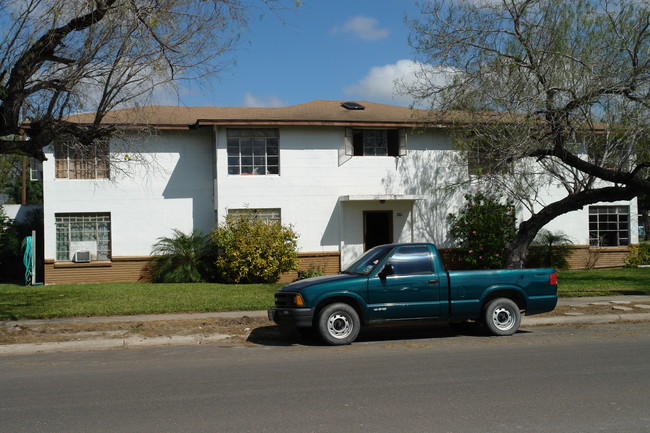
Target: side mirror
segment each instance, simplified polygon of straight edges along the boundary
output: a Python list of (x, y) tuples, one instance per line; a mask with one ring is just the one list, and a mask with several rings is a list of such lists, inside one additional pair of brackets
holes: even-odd
[(384, 267), (379, 273), (378, 275), (381, 279), (385, 279), (387, 276), (392, 275), (395, 273), (394, 267), (391, 263), (387, 263)]

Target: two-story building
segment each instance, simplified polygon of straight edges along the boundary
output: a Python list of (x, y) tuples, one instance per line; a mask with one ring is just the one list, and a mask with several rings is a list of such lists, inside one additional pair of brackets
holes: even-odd
[[(178, 107), (155, 106), (113, 111), (105, 121), (116, 125), (121, 132), (90, 154), (77, 152), (68, 142), (57, 142), (46, 149), (47, 160), (43, 165), (44, 199), (45, 283), (139, 280), (153, 246), (159, 238), (171, 236), (174, 228), (187, 233), (196, 228), (207, 233), (229, 213), (254, 212), (270, 219), (293, 225), (299, 236), (299, 256), (305, 262), (334, 273), (371, 246), (389, 242), (431, 241), (444, 248), (453, 245), (448, 235), (447, 215), (458, 210), (466, 190), (448, 188), (450, 180), (467, 175), (467, 165), (454, 149), (449, 131), (452, 123), (441, 122), (424, 129), (418, 112), (408, 108), (367, 102), (317, 101), (279, 108)], [(637, 232), (628, 223), (636, 220), (636, 201), (598, 205), (557, 218), (548, 228), (569, 234), (577, 245), (589, 245), (590, 234), (611, 238), (616, 247), (638, 242)], [(562, 190), (554, 187), (548, 191), (549, 199), (562, 197)], [(93, 120), (81, 114), (72, 119), (82, 123)]]

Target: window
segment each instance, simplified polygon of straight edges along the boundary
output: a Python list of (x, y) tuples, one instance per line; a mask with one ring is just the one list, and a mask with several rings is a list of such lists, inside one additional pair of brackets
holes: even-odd
[(627, 136), (618, 137), (616, 133), (596, 137), (586, 143), (589, 160), (592, 163), (608, 169), (621, 170), (626, 171), (631, 169), (631, 165), (634, 160), (634, 148), (633, 144), (637, 140), (630, 140)]
[(110, 218), (110, 213), (66, 213), (66, 214), (55, 214), (56, 238), (56, 259), (65, 261), (72, 260), (75, 250), (90, 250), (93, 260), (110, 260), (111, 255), (110, 246), (111, 225)]
[(101, 140), (90, 146), (82, 145), (72, 139), (60, 142), (54, 144), (55, 155), (55, 162), (56, 178), (75, 179), (105, 179), (109, 178), (110, 171), (109, 154), (109, 145), (108, 140)]
[(235, 175), (275, 175), (279, 174), (279, 130), (274, 128), (266, 129), (258, 129), (249, 128), (245, 129), (227, 129), (228, 174)]
[(494, 149), (480, 148), (472, 148), (467, 150), (468, 171), (470, 175), (480, 176), (489, 175), (494, 175), (498, 174), (502, 175), (512, 173), (513, 169), (512, 164), (508, 162), (507, 158), (498, 155)]
[(591, 246), (625, 246), (629, 245), (629, 207), (625, 206), (589, 206), (589, 241)]
[(353, 156), (402, 156), (406, 155), (406, 131), (402, 129), (358, 129), (346, 128), (346, 135), (345, 139), (346, 155)]
[(430, 251), (426, 246), (409, 246), (407, 247), (400, 247), (390, 259), (389, 263), (393, 265), (395, 275), (433, 274), (433, 263)]
[(250, 209), (246, 208), (244, 209), (228, 209), (228, 215), (241, 216), (241, 217), (258, 218), (266, 221), (267, 222), (274, 222), (281, 223), (281, 209)]

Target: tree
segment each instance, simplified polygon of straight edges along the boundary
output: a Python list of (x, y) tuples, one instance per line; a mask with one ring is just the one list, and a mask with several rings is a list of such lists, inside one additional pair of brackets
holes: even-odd
[(22, 203), (23, 193), (23, 185), (22, 178), (24, 165), (26, 178), (25, 189), (25, 198), (27, 204), (38, 204), (42, 203), (42, 182), (32, 181), (30, 179), (29, 168), (28, 164), (24, 164), (24, 157), (13, 155), (0, 155), (0, 194), (5, 194), (7, 200), (5, 203), (10, 204)]
[[(240, 34), (245, 29), (248, 14), (257, 3), (242, 0), (0, 0), (0, 8), (5, 16), (0, 21), (0, 153), (22, 154), (45, 160), (42, 148), (61, 136), (74, 137), (80, 146), (87, 146), (113, 132), (114, 126), (101, 125), (102, 120), (110, 110), (135, 106), (147, 102), (155, 89), (173, 86), (184, 80), (201, 80), (222, 70), (229, 63), (225, 55), (235, 48)], [(90, 125), (80, 125), (66, 121), (66, 116), (80, 112), (94, 112), (94, 122)], [(260, 4), (270, 7), (283, 0), (263, 0)]]
[(3, 253), (6, 247), (7, 243), (7, 232), (11, 225), (11, 220), (8, 218), (2, 205), (0, 205), (0, 265), (4, 265), (2, 259), (4, 254)]
[[(442, 116), (453, 109), (468, 113), (463, 123), (457, 125), (456, 143), (470, 157), (477, 155), (492, 168), (480, 176), (480, 181), (515, 199), (529, 211), (530, 217), (519, 224), (517, 235), (508, 248), (506, 267), (522, 267), (525, 261), (528, 247), (540, 229), (556, 217), (594, 203), (628, 200), (650, 190), (648, 148), (648, 124), (650, 109), (650, 10), (646, 2), (631, 0), (510, 0), (470, 2), (435, 0), (423, 4), (420, 18), (409, 21), (412, 32), (411, 43), (421, 59), (420, 81), (406, 90), (419, 102), (431, 104), (433, 116)], [(566, 191), (566, 198), (550, 203), (542, 192), (551, 184), (561, 185)]]
[(492, 269), (502, 267), (507, 245), (513, 238), (515, 234), (515, 211), (514, 206), (511, 202), (501, 203), (500, 197), (488, 196), (479, 192), (473, 195), (465, 194), (466, 206), (460, 210), (458, 215), (452, 213), (448, 217), (451, 227), (451, 234), (460, 245), (464, 253), (464, 262), (473, 269)]

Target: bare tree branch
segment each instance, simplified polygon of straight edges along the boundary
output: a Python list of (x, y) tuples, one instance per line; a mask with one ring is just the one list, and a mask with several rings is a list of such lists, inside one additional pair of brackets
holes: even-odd
[[(650, 7), (647, 2), (631, 0), (589, 0), (574, 2), (555, 0), (502, 0), (498, 2), (462, 2), (434, 0), (423, 5), (421, 17), (409, 22), (412, 32), (411, 43), (418, 53), (425, 68), (454, 71), (451, 80), (431, 80), (413, 85), (408, 93), (442, 111), (463, 109), (476, 119), (458, 126), (457, 147), (471, 155), (473, 149), (481, 149), (495, 167), (514, 167), (509, 171), (482, 177), (482, 181), (501, 188), (531, 211), (532, 217), (522, 224), (513, 251), (524, 251), (539, 228), (557, 216), (575, 209), (570, 203), (586, 204), (627, 199), (650, 190)], [(565, 188), (567, 197), (557, 202), (539, 203), (537, 198), (550, 181)], [(509, 257), (509, 266), (521, 266), (526, 255), (514, 254)], [(484, 121), (486, 111), (498, 113), (491, 121)]]

